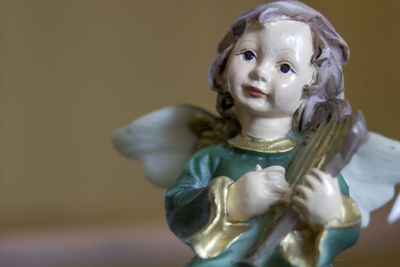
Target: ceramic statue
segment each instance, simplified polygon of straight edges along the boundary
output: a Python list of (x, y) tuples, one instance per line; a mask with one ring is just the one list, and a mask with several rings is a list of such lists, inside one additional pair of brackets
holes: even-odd
[[(184, 242), (193, 248), (195, 256), (187, 266), (330, 266), (336, 255), (356, 242), (361, 228), (368, 225), (370, 212), (393, 198), (395, 184), (400, 182), (400, 143), (367, 131), (362, 113), (353, 111), (344, 96), (342, 67), (350, 57), (348, 45), (324, 16), (317, 11), (298, 1), (275, 1), (258, 6), (248, 11), (236, 20), (218, 46), (218, 54), (209, 70), (209, 85), (217, 94), (217, 117), (198, 107), (184, 105), (164, 108), (143, 116), (114, 134), (113, 144), (125, 156), (140, 160), (145, 164), (146, 175), (154, 184), (168, 188), (165, 194), (166, 215), (170, 229)], [(395, 221), (400, 212), (393, 210), (390, 220)]]

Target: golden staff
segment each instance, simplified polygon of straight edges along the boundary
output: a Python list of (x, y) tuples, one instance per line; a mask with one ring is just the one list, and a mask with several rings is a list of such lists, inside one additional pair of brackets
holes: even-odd
[[(359, 146), (366, 141), (367, 131), (364, 117), (360, 110), (349, 115), (340, 120), (331, 117), (310, 132), (305, 139), (304, 142), (288, 168), (287, 173), (288, 182), (291, 184), (292, 194), (291, 199), (293, 196), (295, 187), (300, 184), (303, 178), (311, 169), (316, 168), (323, 170), (334, 177), (338, 175), (341, 169), (349, 162), (351, 158), (356, 152)], [(286, 236), (299, 221), (299, 216), (289, 205), (278, 209), (273, 220), (274, 224), (270, 227), (262, 232), (258, 241), (248, 255), (242, 266), (259, 266), (269, 258), (283, 237)]]

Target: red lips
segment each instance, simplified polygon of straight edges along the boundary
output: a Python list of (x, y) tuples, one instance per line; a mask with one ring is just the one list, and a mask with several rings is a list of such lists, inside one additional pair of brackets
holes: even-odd
[(246, 89), (250, 96), (256, 98), (264, 97), (265, 95), (260, 89), (255, 87), (249, 86), (250, 87), (246, 87)]

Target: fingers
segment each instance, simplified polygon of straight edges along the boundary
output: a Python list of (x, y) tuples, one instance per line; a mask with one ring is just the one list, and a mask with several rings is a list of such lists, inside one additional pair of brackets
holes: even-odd
[(307, 202), (310, 197), (312, 197), (313, 191), (313, 190), (308, 187), (304, 185), (298, 185), (296, 188), (296, 194), (293, 198), (293, 207), (298, 214), (303, 218), (306, 213), (307, 215)]
[(315, 196), (320, 195), (326, 194), (332, 190), (328, 189), (332, 187), (329, 180), (333, 180), (334, 179), (329, 179), (330, 175), (324, 172), (317, 169), (311, 169), (310, 174), (304, 175), (303, 183), (298, 185), (295, 190), (296, 194), (296, 199), (301, 199), (307, 201), (311, 199), (315, 199)]
[(271, 202), (272, 199), (274, 201), (272, 202), (276, 204), (281, 203), (289, 203), (290, 199), (290, 195), (289, 193), (284, 191), (280, 192), (274, 191), (267, 189), (269, 190), (265, 190), (263, 195), (265, 200), (266, 201)]
[(291, 190), (288, 184), (284, 181), (283, 183), (280, 181), (265, 181), (264, 183), (265, 189), (264, 194), (267, 199), (271, 198), (275, 199), (277, 203), (286, 203), (290, 202)]
[(314, 178), (315, 179), (308, 178), (307, 181), (309, 184), (313, 183), (312, 186), (316, 190), (318, 186), (321, 187), (332, 188), (339, 189), (339, 186), (338, 181), (336, 177), (332, 177), (329, 173), (324, 172), (318, 169), (312, 169), (310, 173)]
[(298, 195), (297, 197), (304, 199), (310, 198), (308, 197), (312, 194), (313, 190), (308, 187), (303, 185), (298, 185), (296, 188), (296, 192)]
[(291, 191), (290, 190), (289, 184), (287, 182), (285, 178), (285, 170), (286, 169), (281, 166), (275, 165), (276, 166), (271, 166), (266, 168), (262, 171), (264, 175), (265, 178), (264, 183), (266, 187), (270, 188), (272, 192), (277, 192), (286, 194)]
[(332, 176), (325, 172), (320, 170), (321, 169), (314, 168), (311, 170), (311, 174), (315, 176), (320, 180), (321, 180), (321, 181), (326, 179), (327, 178), (333, 178)]
[(293, 198), (294, 206), (295, 207), (303, 212), (306, 207), (307, 203), (307, 201), (302, 198), (298, 196), (296, 196)]
[(329, 175), (329, 174), (318, 169), (314, 168), (315, 169), (311, 169), (310, 173), (304, 176), (304, 180), (303, 184), (310, 187), (314, 189), (318, 189), (317, 188), (327, 184), (331, 178), (332, 179), (334, 178)]
[(318, 169), (312, 169), (312, 173), (318, 177), (324, 184), (324, 185), (329, 186), (333, 186), (339, 188), (339, 186), (338, 182), (337, 177), (333, 177), (328, 173), (322, 171)]
[(263, 169), (260, 164), (256, 164), (254, 168), (253, 167), (253, 171), (261, 171), (265, 173), (272, 173), (272, 172), (281, 174), (285, 174), (285, 168), (281, 166), (277, 165), (270, 166)]
[(305, 218), (304, 217), (306, 213), (307, 207), (306, 207), (307, 205), (305, 200), (297, 196), (296, 195), (293, 199), (293, 203), (294, 205), (292, 206), (295, 211), (299, 214), (301, 218)]
[(273, 180), (284, 180), (285, 176), (285, 168), (281, 166), (277, 165), (272, 166), (262, 169), (261, 165), (257, 164), (252, 170), (256, 172), (261, 171), (262, 174), (265, 178)]
[(285, 173), (285, 168), (281, 166), (277, 165), (273, 165), (263, 169), (262, 171), (265, 173), (273, 173), (271, 172), (282, 174), (284, 175)]
[(263, 173), (264, 180), (268, 182), (269, 182), (286, 183), (285, 176), (279, 173)]
[(290, 193), (290, 188), (287, 184), (275, 183), (270, 183), (267, 185), (268, 187), (267, 191), (279, 194), (283, 194), (286, 195)]
[(316, 176), (311, 174), (308, 174), (304, 176), (303, 185), (311, 188), (314, 189), (319, 188), (317, 187), (321, 186), (322, 182), (320, 178)]

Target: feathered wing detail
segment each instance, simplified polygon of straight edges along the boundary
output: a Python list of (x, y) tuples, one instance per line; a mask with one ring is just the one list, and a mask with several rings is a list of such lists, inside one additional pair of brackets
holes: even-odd
[(394, 186), (400, 182), (400, 142), (395, 140), (390, 139), (378, 134), (370, 132), (368, 141), (363, 145), (359, 149), (350, 162), (341, 172), (349, 187), (350, 195), (358, 205), (362, 216), (362, 226), (365, 227), (369, 224), (370, 212), (382, 206), (393, 198), (394, 194)]
[(163, 108), (145, 115), (135, 120), (130, 124), (117, 130), (112, 137), (112, 143), (117, 150), (126, 157), (139, 160), (144, 163), (145, 171), (145, 176), (154, 184), (161, 187), (167, 187), (173, 184), (175, 180), (183, 169), (185, 164), (191, 156), (193, 147), (198, 138), (188, 129), (188, 122), (197, 113), (208, 113), (202, 109), (192, 106), (184, 105)]

